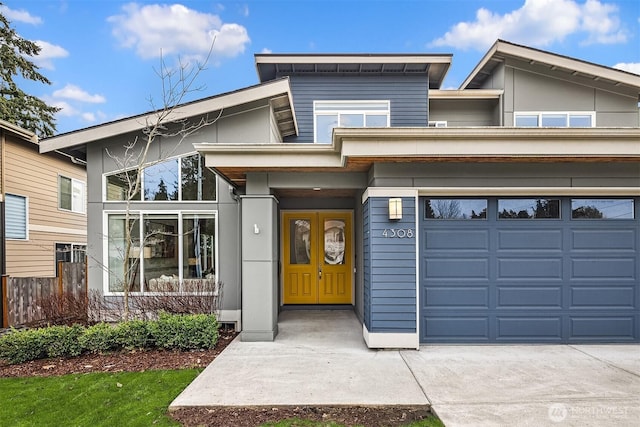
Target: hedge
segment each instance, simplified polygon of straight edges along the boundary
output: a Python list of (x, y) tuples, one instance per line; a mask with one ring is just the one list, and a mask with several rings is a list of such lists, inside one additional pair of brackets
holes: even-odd
[(52, 326), (38, 329), (14, 330), (0, 337), (0, 359), (4, 359), (12, 364), (50, 357), (71, 357), (86, 353), (102, 353), (112, 351), (155, 348), (187, 350), (192, 349), (207, 349), (215, 347), (218, 337), (218, 324), (215, 315), (196, 314), (176, 315), (161, 312), (157, 320), (131, 320), (113, 325), (105, 323), (101, 323), (88, 327), (78, 325), (70, 326)]

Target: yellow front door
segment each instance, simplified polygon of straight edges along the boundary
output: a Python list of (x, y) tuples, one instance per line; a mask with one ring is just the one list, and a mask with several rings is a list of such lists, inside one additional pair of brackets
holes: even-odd
[(288, 304), (350, 304), (352, 300), (352, 227), (351, 212), (333, 212), (317, 211), (315, 212), (286, 212), (282, 214), (283, 260), (283, 303)]

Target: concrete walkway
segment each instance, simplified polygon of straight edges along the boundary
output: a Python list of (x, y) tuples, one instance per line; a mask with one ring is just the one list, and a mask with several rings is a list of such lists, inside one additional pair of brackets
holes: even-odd
[(357, 405), (364, 406), (387, 405), (430, 405), (447, 427), (464, 426), (600, 426), (604, 425), (635, 426), (640, 418), (640, 345), (580, 345), (423, 346), (420, 351), (411, 350), (397, 351), (367, 349), (362, 338), (362, 326), (350, 310), (332, 311), (286, 311), (280, 314), (278, 336), (273, 343), (247, 343), (236, 340), (191, 384), (174, 401), (170, 407), (201, 406)]

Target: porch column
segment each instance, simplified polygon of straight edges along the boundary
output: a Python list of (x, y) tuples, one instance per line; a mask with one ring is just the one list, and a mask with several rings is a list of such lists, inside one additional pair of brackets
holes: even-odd
[(277, 333), (278, 297), (278, 270), (277, 241), (278, 237), (277, 216), (277, 200), (272, 195), (247, 195), (241, 197), (242, 274), (242, 325), (241, 340), (246, 341), (273, 341)]

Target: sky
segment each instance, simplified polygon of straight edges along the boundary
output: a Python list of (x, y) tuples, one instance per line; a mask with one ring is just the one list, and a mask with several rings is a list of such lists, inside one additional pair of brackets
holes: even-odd
[(162, 105), (163, 81), (158, 74), (162, 61), (171, 70), (180, 63), (192, 66), (205, 62), (206, 68), (198, 74), (194, 91), (189, 94), (187, 101), (235, 90), (258, 83), (254, 57), (255, 53), (453, 53), (452, 65), (443, 84), (443, 89), (457, 89), (497, 38), (640, 74), (640, 0), (286, 0), (211, 1), (203, 0), (164, 2), (160, 1), (78, 0), (0, 0), (0, 11), (22, 37), (36, 42), (41, 48), (40, 54), (32, 59), (52, 84), (21, 82), (23, 90), (61, 108), (56, 117), (58, 134), (68, 132), (143, 113)]

